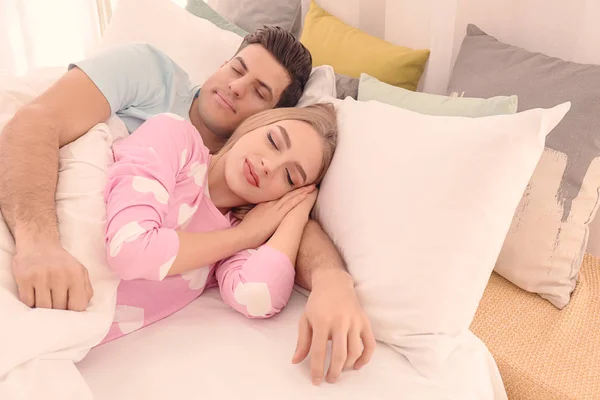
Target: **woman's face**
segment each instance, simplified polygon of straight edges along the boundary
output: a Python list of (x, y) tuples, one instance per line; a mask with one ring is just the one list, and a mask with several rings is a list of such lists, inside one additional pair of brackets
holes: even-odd
[(314, 183), (318, 175), (322, 162), (324, 141), (311, 125), (297, 120), (284, 120), (259, 128), (244, 134), (225, 155), (225, 178), (230, 189), (239, 197), (249, 204), (256, 204), (277, 199), (292, 190)]

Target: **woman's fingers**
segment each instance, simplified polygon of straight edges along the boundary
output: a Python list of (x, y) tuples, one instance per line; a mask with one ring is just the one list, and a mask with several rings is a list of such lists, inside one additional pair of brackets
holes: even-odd
[(308, 192), (308, 187), (301, 187), (303, 188), (296, 189), (291, 191), (287, 193), (278, 200), (276, 204), (280, 208), (284, 207), (285, 204), (298, 196), (306, 195)]
[(281, 218), (285, 217), (285, 215), (301, 203), (308, 197), (308, 193), (304, 192), (305, 193), (300, 193), (289, 199), (284, 203), (280, 205), (279, 211), (281, 215)]

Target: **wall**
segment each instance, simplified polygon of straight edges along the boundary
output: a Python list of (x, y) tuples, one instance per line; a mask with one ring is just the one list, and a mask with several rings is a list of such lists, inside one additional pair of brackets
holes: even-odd
[[(596, 25), (595, 18), (600, 15), (600, 0), (572, 0), (568, 2), (561, 0), (317, 0), (319, 5), (351, 25), (396, 44), (417, 48), (430, 48), (432, 52), (427, 71), (421, 86), (422, 90), (433, 93), (444, 93), (453, 64), (461, 44), (468, 23), (475, 23), (483, 30), (503, 41), (535, 51), (577, 62), (600, 64), (600, 24)], [(304, 11), (308, 8), (309, 0), (302, 0)]]

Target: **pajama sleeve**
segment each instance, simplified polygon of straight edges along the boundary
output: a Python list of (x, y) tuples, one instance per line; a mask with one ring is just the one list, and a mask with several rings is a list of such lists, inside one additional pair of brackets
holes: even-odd
[(179, 117), (162, 114), (151, 118), (143, 124), (132, 134), (113, 146), (114, 163), (109, 169), (105, 195), (107, 210), (107, 221), (105, 237), (108, 264), (122, 280), (143, 279), (160, 281), (166, 276), (179, 250), (179, 239), (175, 230), (162, 227), (168, 211), (169, 199), (173, 193), (179, 172), (187, 161), (192, 145), (193, 126)]
[(294, 283), (295, 274), (294, 267), (287, 256), (281, 252), (267, 245), (263, 245), (256, 250), (244, 250), (221, 262), (216, 269), (216, 276), (222, 297), (226, 304), (250, 318), (268, 318), (281, 311), (285, 306), (290, 298)]

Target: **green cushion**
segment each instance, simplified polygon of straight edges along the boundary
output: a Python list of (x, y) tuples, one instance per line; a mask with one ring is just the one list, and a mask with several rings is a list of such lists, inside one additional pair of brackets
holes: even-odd
[(517, 112), (518, 99), (517, 95), (507, 96), (498, 96), (486, 99), (482, 98), (471, 98), (437, 95), (411, 91), (382, 82), (362, 72), (360, 79), (357, 100), (362, 101), (374, 100), (384, 103), (427, 115), (475, 117), (480, 117), (507, 114), (513, 114)]
[(226, 19), (218, 13), (202, 0), (188, 0), (185, 9), (197, 17), (205, 19), (211, 22), (220, 28), (237, 34), (242, 37), (245, 37), (248, 33), (236, 25)]

